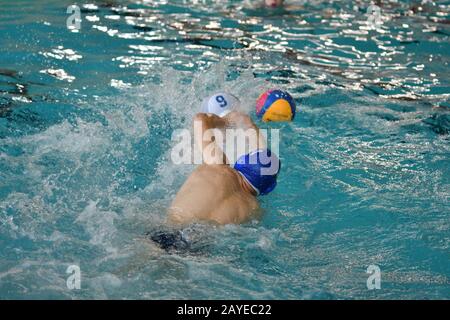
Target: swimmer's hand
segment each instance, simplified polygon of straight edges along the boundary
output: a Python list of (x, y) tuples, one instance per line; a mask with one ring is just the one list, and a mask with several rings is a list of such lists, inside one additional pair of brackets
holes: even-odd
[(195, 116), (194, 121), (201, 121), (206, 125), (207, 129), (214, 128), (222, 129), (229, 128), (235, 128), (248, 129), (250, 128), (257, 129), (256, 125), (253, 122), (249, 116), (241, 112), (233, 111), (222, 117), (216, 115), (212, 113), (200, 113)]
[(250, 128), (257, 129), (256, 125), (253, 122), (249, 116), (243, 113), (237, 111), (233, 111), (224, 116), (223, 118), (225, 122), (226, 127), (231, 128), (237, 128), (248, 129)]
[(204, 123), (208, 129), (213, 128), (223, 129), (230, 128), (242, 128), (240, 129), (256, 128), (249, 116), (243, 113), (237, 111), (233, 111), (222, 117), (212, 113), (197, 114), (193, 121), (200, 121)]
[[(259, 129), (256, 125), (248, 115), (241, 112), (236, 111), (232, 111), (223, 118), (225, 120), (227, 128), (240, 129), (247, 130), (245, 131), (250, 132), (250, 137), (255, 137), (251, 139), (256, 139), (257, 145), (257, 149), (262, 149), (266, 148), (267, 144), (265, 138), (261, 133)], [(253, 130), (254, 135), (251, 134)]]
[(207, 148), (209, 144), (215, 141), (214, 135), (208, 134), (205, 141), (204, 133), (211, 129), (217, 128), (218, 129), (237, 129), (250, 130), (250, 137), (255, 137), (251, 139), (256, 139), (256, 145), (258, 149), (262, 149), (266, 148), (267, 144), (264, 136), (256, 125), (248, 115), (237, 111), (233, 111), (222, 117), (209, 113), (198, 113), (194, 118), (194, 122), (201, 123), (200, 130), (199, 132), (194, 131), (195, 139), (197, 145), (201, 146), (201, 150), (204, 158), (204, 162), (208, 164), (218, 163), (222, 164), (225, 163), (229, 163), (224, 154), (220, 152), (219, 147), (215, 148), (215, 154), (212, 158), (205, 154), (205, 148)]
[(207, 129), (216, 128), (222, 128), (226, 127), (227, 123), (224, 118), (221, 117), (213, 113), (199, 113), (194, 117), (194, 121), (199, 121), (206, 125)]

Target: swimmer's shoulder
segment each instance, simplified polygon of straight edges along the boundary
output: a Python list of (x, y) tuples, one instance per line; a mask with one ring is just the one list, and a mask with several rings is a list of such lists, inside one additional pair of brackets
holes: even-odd
[(236, 176), (235, 175), (236, 170), (228, 165), (227, 164), (219, 165), (216, 164), (212, 165), (203, 164), (198, 166), (194, 172), (195, 172), (201, 175), (206, 175), (211, 178), (211, 177), (215, 176), (228, 177), (232, 178)]
[(202, 189), (202, 192), (213, 192), (218, 196), (226, 196), (231, 190), (235, 190), (238, 183), (238, 180), (234, 169), (227, 165), (211, 165), (201, 164), (194, 170), (185, 183), (186, 187), (190, 189)]
[(196, 180), (205, 180), (214, 190), (218, 190), (224, 195), (229, 195), (236, 192), (240, 193), (243, 191), (240, 180), (241, 179), (239, 173), (233, 168), (228, 165), (200, 165), (195, 171), (194, 175)]

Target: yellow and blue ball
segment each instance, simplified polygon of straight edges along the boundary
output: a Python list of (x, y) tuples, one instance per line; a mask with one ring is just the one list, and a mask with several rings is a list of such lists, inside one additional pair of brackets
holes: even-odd
[(296, 107), (295, 102), (291, 95), (285, 91), (279, 90), (268, 90), (259, 97), (256, 104), (256, 113), (259, 118), (266, 122), (269, 121), (279, 122), (284, 121), (291, 121), (295, 118)]

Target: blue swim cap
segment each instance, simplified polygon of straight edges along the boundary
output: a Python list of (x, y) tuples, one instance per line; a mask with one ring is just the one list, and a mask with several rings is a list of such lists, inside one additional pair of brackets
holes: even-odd
[(234, 169), (238, 171), (256, 191), (258, 195), (264, 195), (270, 193), (276, 186), (278, 173), (281, 167), (281, 163), (277, 156), (268, 149), (256, 150), (240, 157), (234, 165)]

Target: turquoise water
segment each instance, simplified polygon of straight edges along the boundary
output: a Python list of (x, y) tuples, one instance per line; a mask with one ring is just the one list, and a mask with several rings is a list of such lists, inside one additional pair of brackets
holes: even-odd
[[(80, 32), (71, 32), (66, 26), (68, 1), (1, 1), (0, 17), (0, 299), (22, 298), (93, 299), (113, 298), (140, 299), (204, 298), (292, 299), (450, 299), (449, 138), (450, 124), (449, 1), (382, 1), (380, 24), (374, 27), (368, 24), (367, 1), (288, 1), (285, 9), (269, 10), (258, 7), (258, 1), (146, 1), (96, 1), (82, 7)], [(197, 227), (197, 253), (161, 254), (143, 235), (163, 223), (166, 208), (193, 166), (173, 164), (170, 159), (172, 131), (188, 127), (204, 96), (223, 88), (240, 97), (252, 117), (255, 100), (264, 89), (278, 87), (291, 91), (299, 106), (296, 121), (272, 126), (281, 129), (280, 157), (283, 164), (276, 191), (260, 200), (265, 213), (261, 221), (218, 228)], [(81, 267), (81, 290), (69, 290), (66, 285), (68, 265)], [(381, 267), (381, 290), (367, 290), (368, 265)]]

